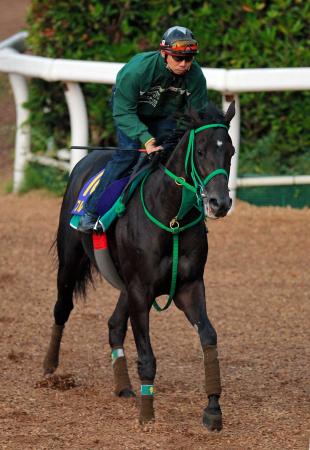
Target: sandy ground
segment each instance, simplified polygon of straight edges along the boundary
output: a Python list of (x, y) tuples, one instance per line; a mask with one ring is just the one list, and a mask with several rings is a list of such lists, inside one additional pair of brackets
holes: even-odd
[[(54, 262), (49, 250), (56, 231), (60, 200), (39, 192), (24, 196), (0, 195), (0, 228), (1, 244), (0, 277), (1, 306), (0, 317), (0, 449), (202, 449), (211, 448), (227, 450), (260, 449), (307, 449), (309, 433), (309, 398), (306, 393), (309, 376), (309, 232), (310, 211), (275, 208), (258, 208), (240, 202), (235, 213), (220, 221), (209, 223), (210, 252), (205, 277), (207, 289), (209, 314), (218, 333), (223, 389), (221, 403), (224, 416), (223, 432), (211, 434), (201, 424), (203, 407), (207, 406), (203, 384), (203, 365), (198, 337), (181, 312), (173, 306), (166, 312), (159, 314), (154, 310), (151, 315), (151, 334), (158, 365), (156, 384), (156, 424), (143, 428), (139, 427), (137, 400), (118, 399), (114, 396), (107, 328), (107, 321), (113, 310), (118, 292), (97, 278), (96, 289), (89, 289), (86, 303), (78, 300), (66, 328), (57, 378), (48, 384), (42, 375), (42, 362), (49, 338), (56, 292)], [(126, 348), (133, 385), (138, 391), (139, 381), (136, 372), (136, 353), (131, 330), (129, 330)]]

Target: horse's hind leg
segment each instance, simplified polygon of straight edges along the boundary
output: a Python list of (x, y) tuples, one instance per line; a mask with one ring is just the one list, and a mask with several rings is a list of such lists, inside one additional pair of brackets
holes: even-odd
[(190, 322), (198, 331), (204, 356), (205, 380), (206, 391), (208, 398), (208, 406), (204, 409), (203, 424), (211, 431), (217, 430), (218, 431), (222, 429), (222, 415), (219, 403), (219, 399), (221, 392), (220, 370), (217, 352), (217, 335), (207, 315), (206, 308), (204, 285), (203, 281), (198, 280), (192, 283), (189, 283), (180, 288), (174, 300), (177, 307), (183, 311)]
[(121, 397), (131, 397), (135, 396), (131, 384), (128, 372), (126, 358), (124, 352), (124, 342), (126, 335), (129, 315), (127, 293), (123, 291), (120, 295), (117, 305), (108, 323), (109, 329), (109, 339), (112, 355), (112, 364), (114, 376), (115, 394)]
[(89, 269), (89, 260), (85, 254), (81, 244), (76, 240), (75, 245), (71, 242), (68, 241), (66, 247), (66, 255), (64, 248), (59, 255), (59, 263), (57, 279), (57, 283), (58, 295), (56, 303), (54, 307), (54, 320), (49, 347), (43, 363), (44, 374), (51, 374), (57, 369), (59, 362), (59, 354), (61, 341), (65, 325), (73, 308), (73, 293), (78, 281), (83, 281)]

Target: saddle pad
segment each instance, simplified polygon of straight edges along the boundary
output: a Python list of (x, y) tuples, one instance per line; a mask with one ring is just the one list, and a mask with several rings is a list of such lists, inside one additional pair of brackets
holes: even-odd
[[(107, 212), (113, 205), (121, 194), (129, 179), (129, 175), (125, 177), (115, 181), (109, 186), (105, 190), (99, 199), (97, 205), (97, 212), (100, 217)], [(84, 207), (89, 197), (93, 194), (97, 187), (104, 172), (104, 169), (103, 169), (95, 175), (85, 183), (79, 194), (78, 198), (73, 209), (72, 208), (71, 214), (81, 216), (85, 214)]]
[[(100, 216), (99, 222), (104, 232), (107, 231), (111, 224), (119, 217), (124, 214), (125, 206), (123, 202), (123, 195), (121, 195), (124, 188), (127, 185), (129, 177), (125, 177), (115, 182), (105, 190), (99, 202), (101, 205), (97, 208), (101, 208), (104, 212), (98, 215)], [(126, 200), (129, 200), (144, 176), (148, 173), (149, 169), (147, 166), (144, 171), (143, 169), (132, 181), (129, 187), (129, 191)], [(73, 214), (70, 223), (71, 227), (78, 230), (79, 223), (82, 215), (84, 214), (79, 211), (75, 212), (75, 208), (70, 212)], [(115, 191), (113, 191), (113, 186), (116, 185)], [(92, 183), (90, 179), (88, 183)], [(81, 207), (83, 209), (83, 203)]]
[[(123, 195), (120, 195), (111, 208), (104, 213), (104, 214), (100, 216), (99, 222), (103, 230), (106, 231), (114, 221), (117, 218), (124, 214), (125, 210), (125, 206), (123, 202)], [(146, 175), (148, 168), (137, 175), (131, 183), (129, 187), (129, 193), (128, 191), (127, 201), (130, 199), (138, 185), (139, 185), (142, 179)]]

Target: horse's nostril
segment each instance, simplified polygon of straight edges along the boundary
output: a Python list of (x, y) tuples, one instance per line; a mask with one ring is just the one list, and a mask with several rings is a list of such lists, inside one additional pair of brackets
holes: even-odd
[(220, 204), (218, 200), (215, 198), (210, 198), (209, 203), (213, 210), (214, 208), (215, 210), (219, 208)]
[(213, 212), (217, 214), (217, 215), (226, 214), (229, 209), (230, 209), (232, 201), (230, 197), (225, 198), (219, 197), (211, 197), (209, 201), (209, 205)]

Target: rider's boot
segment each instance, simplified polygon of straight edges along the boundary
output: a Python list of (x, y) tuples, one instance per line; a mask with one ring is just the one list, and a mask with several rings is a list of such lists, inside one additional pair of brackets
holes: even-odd
[(91, 234), (93, 231), (97, 221), (98, 217), (98, 215), (93, 214), (89, 212), (86, 212), (81, 218), (78, 227), (78, 231), (88, 234)]

